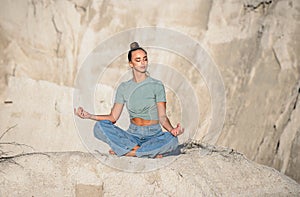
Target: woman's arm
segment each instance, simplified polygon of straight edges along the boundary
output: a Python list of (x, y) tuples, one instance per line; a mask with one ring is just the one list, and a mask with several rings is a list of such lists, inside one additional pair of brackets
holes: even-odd
[(158, 102), (157, 104), (159, 120), (160, 123), (164, 128), (175, 136), (177, 136), (183, 133), (184, 131), (183, 127), (182, 129), (179, 122), (175, 128), (171, 125), (171, 124), (168, 117), (167, 118), (166, 109), (166, 102)]
[(78, 107), (77, 111), (74, 107), (74, 113), (81, 118), (85, 119), (89, 119), (98, 121), (103, 120), (108, 120), (114, 123), (118, 120), (120, 116), (123, 109), (124, 104), (116, 103), (115, 103), (112, 109), (110, 114), (106, 115), (95, 115), (91, 114), (83, 109), (82, 107)]

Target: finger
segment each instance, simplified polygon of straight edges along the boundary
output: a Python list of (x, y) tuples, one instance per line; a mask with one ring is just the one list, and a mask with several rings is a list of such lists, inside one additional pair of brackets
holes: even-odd
[(174, 136), (177, 136), (178, 134), (178, 129), (175, 129), (174, 134)]
[(80, 113), (79, 108), (78, 110), (77, 108), (76, 115), (78, 115), (79, 117)]
[(174, 128), (172, 131), (171, 129), (171, 134), (174, 136), (176, 136), (176, 130)]
[(174, 135), (174, 131), (173, 129), (169, 132), (173, 135)]
[(80, 114), (83, 114), (84, 112), (85, 111), (81, 108), (79, 111)]

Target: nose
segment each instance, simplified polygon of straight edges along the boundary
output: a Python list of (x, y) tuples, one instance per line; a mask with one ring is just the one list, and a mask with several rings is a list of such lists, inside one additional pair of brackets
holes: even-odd
[(143, 59), (141, 60), (141, 64), (145, 65), (143, 64), (146, 64), (144, 63), (148, 61)]

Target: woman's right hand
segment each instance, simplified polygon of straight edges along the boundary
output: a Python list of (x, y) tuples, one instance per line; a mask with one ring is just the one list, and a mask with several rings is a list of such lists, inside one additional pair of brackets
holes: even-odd
[(169, 132), (171, 132), (173, 136), (177, 136), (182, 134), (183, 132), (184, 134), (184, 128), (181, 127), (180, 123), (178, 123), (176, 127), (176, 128), (173, 129)]
[(78, 107), (77, 111), (75, 107), (74, 110), (74, 114), (83, 119), (90, 119), (92, 115), (86, 111), (81, 107)]

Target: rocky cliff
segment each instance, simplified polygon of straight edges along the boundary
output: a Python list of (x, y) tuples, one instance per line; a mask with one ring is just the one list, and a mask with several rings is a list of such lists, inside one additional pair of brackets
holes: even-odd
[[(0, 60), (1, 86), (0, 131), (4, 132), (14, 125), (17, 125), (0, 140), (7, 142), (16, 142), (30, 146), (36, 151), (42, 152), (55, 151), (87, 151), (94, 147), (86, 148), (91, 140), (90, 136), (84, 136), (82, 129), (89, 131), (93, 122), (75, 124), (72, 113), (74, 103), (84, 105), (83, 101), (73, 97), (78, 85), (78, 77), (85, 65), (98, 65), (102, 70), (87, 69), (82, 81), (96, 80), (93, 104), (97, 113), (107, 113), (111, 106), (115, 87), (120, 80), (130, 76), (126, 60), (126, 52), (129, 43), (138, 37), (149, 52), (151, 74), (165, 82), (167, 87), (168, 109), (172, 122), (182, 121), (187, 128), (186, 134), (181, 139), (182, 143), (191, 137), (206, 142), (207, 131), (212, 131), (217, 144), (232, 148), (244, 154), (251, 160), (274, 168), (300, 182), (300, 158), (299, 154), (300, 138), (299, 110), (300, 72), (299, 60), (300, 44), (299, 32), (300, 2), (296, 0), (235, 0), (223, 1), (193, 0), (188, 2), (181, 0), (176, 2), (169, 0), (161, 2), (145, 1), (105, 1), (77, 0), (61, 1), (39, 0), (16, 1), (2, 0), (0, 10)], [(216, 93), (214, 83), (217, 79), (205, 68), (217, 67), (217, 77), (221, 76), (225, 99)], [(142, 29), (148, 27), (158, 28), (158, 38), (149, 40), (150, 35), (138, 35), (138, 28)], [(215, 114), (219, 108), (227, 112), (218, 119), (222, 127), (219, 132), (213, 130)], [(159, 29), (167, 29), (183, 35), (181, 40), (175, 39), (159, 34)], [(108, 57), (113, 54), (113, 59), (97, 63), (97, 57)], [(186, 37), (193, 40), (195, 44), (185, 46)], [(125, 115), (119, 125), (125, 125), (127, 120)], [(168, 41), (164, 47), (157, 47), (164, 40)], [(113, 45), (104, 45), (111, 39), (115, 41)], [(132, 30), (129, 37), (124, 36), (127, 30)]]

